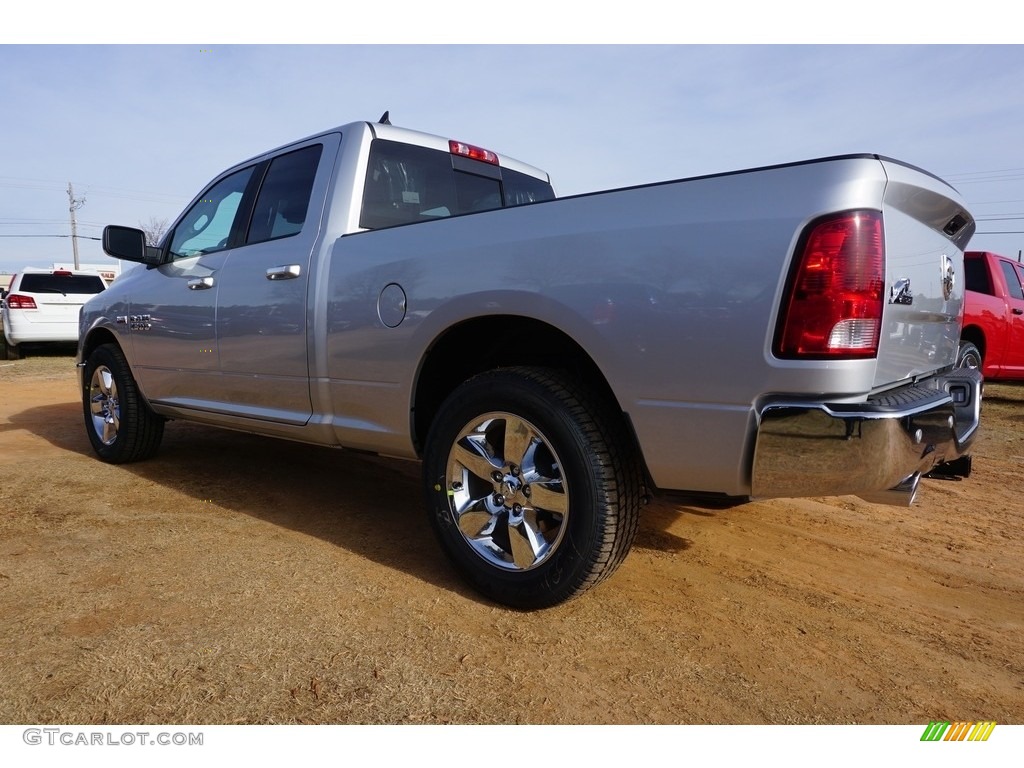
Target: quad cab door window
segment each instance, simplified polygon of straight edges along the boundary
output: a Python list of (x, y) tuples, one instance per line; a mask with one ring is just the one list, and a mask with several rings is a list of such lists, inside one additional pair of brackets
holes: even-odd
[(250, 167), (235, 173), (220, 181), (204, 194), (188, 212), (175, 229), (170, 248), (171, 259), (185, 258), (224, 250), (229, 246), (237, 215), (246, 189), (253, 175), (254, 167)]
[(307, 215), (313, 185), (323, 146), (317, 144), (275, 158), (271, 163), (263, 180), (256, 202), (245, 242), (251, 244), (287, 237), (300, 233)]

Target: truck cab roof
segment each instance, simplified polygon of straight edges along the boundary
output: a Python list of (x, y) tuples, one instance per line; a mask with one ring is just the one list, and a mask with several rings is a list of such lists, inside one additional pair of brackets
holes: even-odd
[(359, 121), (345, 124), (328, 129), (285, 144), (251, 158), (236, 165), (244, 165), (258, 160), (266, 156), (277, 154), (294, 145), (299, 145), (328, 134), (336, 133), (344, 136), (354, 133), (361, 135), (367, 142), (376, 139), (383, 139), (447, 152), (452, 150), (452, 145), (456, 144), (494, 156), (496, 166), (519, 172), (550, 183), (550, 175), (545, 171), (537, 167), (508, 156), (454, 139), (380, 122)]

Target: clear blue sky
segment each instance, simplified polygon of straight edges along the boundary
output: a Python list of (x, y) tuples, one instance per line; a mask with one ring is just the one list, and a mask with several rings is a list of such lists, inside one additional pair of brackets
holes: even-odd
[(4, 123), (0, 163), (0, 273), (72, 260), (67, 183), (85, 203), (77, 212), (81, 262), (107, 262), (96, 240), (107, 222), (136, 226), (153, 218), (171, 221), (210, 178), (236, 162), (288, 141), (354, 120), (375, 120), (387, 109), (394, 123), (486, 146), (549, 170), (560, 195), (852, 152), (876, 152), (915, 164), (946, 178), (962, 192), (979, 223), (979, 233), (1013, 231), (1010, 235), (977, 234), (971, 246), (1014, 254), (1024, 246), (1024, 47), (1013, 45), (507, 45), (236, 45), (199, 42), (194, 44), (98, 45), (0, 45), (0, 99)]

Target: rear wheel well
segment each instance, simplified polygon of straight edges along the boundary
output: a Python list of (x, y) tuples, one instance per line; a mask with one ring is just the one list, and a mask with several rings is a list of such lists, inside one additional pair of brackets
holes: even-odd
[(413, 437), (417, 451), (421, 454), (431, 425), (444, 400), (463, 382), (480, 372), (514, 366), (526, 366), (559, 370), (579, 381), (600, 400), (599, 406), (615, 418), (621, 419), (632, 436), (632, 431), (606, 379), (592, 359), (575, 340), (556, 327), (535, 319), (503, 315), (478, 318), (458, 324), (439, 337), (428, 351), (419, 371), (414, 396), (412, 421)]
[(973, 343), (977, 348), (983, 359), (986, 355), (985, 337), (980, 327), (971, 325), (963, 328), (961, 334), (961, 342), (966, 342)]

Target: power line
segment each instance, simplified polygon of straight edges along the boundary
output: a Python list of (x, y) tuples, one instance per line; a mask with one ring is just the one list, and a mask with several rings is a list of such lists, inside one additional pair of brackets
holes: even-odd
[[(155, 192), (148, 190), (136, 190), (107, 187), (79, 183), (86, 189), (87, 193), (98, 195), (104, 198), (108, 197), (178, 205), (190, 198), (185, 195)], [(0, 176), (0, 188), (24, 189), (39, 191), (66, 191), (66, 185), (53, 181)], [(8, 178), (14, 181), (3, 181)]]
[(1005, 200), (979, 201), (971, 201), (973, 205), (991, 205), (1004, 204), (1019, 203), (1024, 202), (1024, 200), (1020, 199), (1009, 199)]
[(997, 181), (1024, 177), (1024, 168), (1011, 168), (1006, 169), (948, 174), (943, 177), (948, 181), (960, 181), (966, 183), (973, 183), (992, 180)]
[(22, 218), (0, 217), (0, 226), (10, 225), (7, 223), (21, 224), (44, 223), (63, 223), (64, 219), (32, 219)]
[[(69, 238), (74, 236), (68, 234), (28, 234), (24, 235), (16, 234), (0, 234), (0, 238)], [(78, 239), (86, 239), (90, 240), (101, 241), (102, 237), (97, 237), (78, 235), (73, 235)]]
[[(10, 219), (6, 220), (0, 219), (0, 227), (4, 227), (8, 228), (13, 227), (43, 225), (66, 224), (66, 220), (54, 219)], [(77, 223), (80, 228), (84, 227), (89, 228), (103, 228), (108, 224), (101, 222), (84, 221), (78, 220)]]

